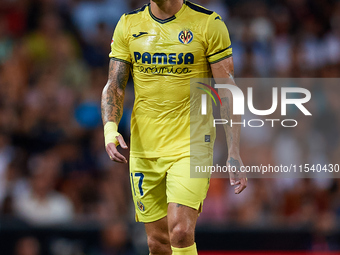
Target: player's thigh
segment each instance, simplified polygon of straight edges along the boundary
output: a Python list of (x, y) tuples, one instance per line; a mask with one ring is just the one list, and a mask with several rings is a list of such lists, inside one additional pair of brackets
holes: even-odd
[(183, 246), (184, 247), (192, 245), (194, 242), (194, 238), (195, 228), (198, 216), (198, 210), (181, 204), (169, 203), (168, 206), (168, 225), (170, 234), (170, 238), (172, 245)]
[(138, 158), (130, 157), (130, 173), (131, 189), (133, 197), (136, 214), (136, 221), (145, 222), (153, 222), (159, 220), (167, 215), (166, 183), (165, 177), (166, 175), (166, 169), (161, 168), (157, 159), (152, 159)]
[[(209, 178), (190, 178), (190, 156), (176, 159), (171, 167), (167, 173), (166, 185), (167, 201), (168, 203), (172, 203), (184, 205), (200, 211), (204, 199), (205, 199), (209, 186)], [(210, 163), (210, 160), (206, 161)]]

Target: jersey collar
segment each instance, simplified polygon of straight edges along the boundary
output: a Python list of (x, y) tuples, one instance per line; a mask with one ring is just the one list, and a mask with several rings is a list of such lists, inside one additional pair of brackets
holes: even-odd
[(149, 15), (150, 13), (151, 18), (158, 22), (159, 23), (164, 24), (169, 22), (175, 19), (180, 16), (183, 12), (186, 6), (186, 0), (184, 0), (183, 3), (183, 4), (180, 10), (174, 15), (173, 16), (166, 19), (160, 19), (153, 15), (151, 11), (150, 2), (148, 5)]

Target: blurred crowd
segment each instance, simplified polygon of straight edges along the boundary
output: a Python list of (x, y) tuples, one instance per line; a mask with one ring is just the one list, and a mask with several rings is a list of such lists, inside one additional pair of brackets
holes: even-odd
[[(0, 9), (0, 218), (15, 218), (33, 225), (42, 226), (59, 224), (97, 222), (104, 224), (113, 224), (115, 228), (106, 230), (103, 239), (110, 243), (110, 230), (125, 240), (111, 241), (120, 243), (111, 247), (122, 247), (121, 243), (129, 243), (128, 225), (134, 221), (134, 210), (131, 197), (128, 166), (111, 162), (105, 152), (100, 110), (100, 100), (102, 89), (106, 83), (111, 39), (114, 28), (122, 14), (141, 6), (146, 2), (141, 0), (1, 0)], [(229, 28), (232, 43), (236, 77), (306, 77), (335, 78), (340, 76), (340, 1), (332, 0), (250, 0), (192, 0), (219, 13)], [(227, 178), (211, 180), (211, 186), (199, 221), (200, 225), (207, 224), (260, 227), (300, 227), (309, 226), (321, 232), (331, 232), (340, 221), (340, 181), (336, 179), (261, 179), (251, 180), (247, 189), (243, 194), (235, 196)], [(241, 154), (245, 165), (297, 163), (340, 163), (339, 123), (340, 117), (340, 86), (311, 86), (310, 90), (314, 96), (309, 106), (313, 111), (313, 118), (301, 118), (298, 127), (287, 131), (279, 127), (258, 129), (245, 128), (242, 134)], [(130, 117), (134, 98), (132, 81), (128, 81), (124, 113), (119, 129), (128, 141)], [(18, 243), (17, 254), (21, 254), (19, 248), (26, 245), (38, 251), (39, 246), (34, 239), (29, 237)], [(217, 142), (218, 150), (215, 156), (218, 163), (226, 159), (226, 146)], [(333, 245), (319, 237), (314, 245), (319, 248)], [(97, 254), (131, 254), (112, 250), (104, 248)], [(258, 100), (267, 87), (263, 86), (257, 89)], [(258, 105), (262, 104), (268, 108), (264, 99)]]

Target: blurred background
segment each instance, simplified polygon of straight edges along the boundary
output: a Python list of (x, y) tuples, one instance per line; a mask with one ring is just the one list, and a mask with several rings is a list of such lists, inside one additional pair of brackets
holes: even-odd
[[(100, 110), (100, 99), (107, 77), (111, 37), (116, 24), (122, 14), (142, 6), (146, 1), (139, 0), (1, 0), (0, 11), (0, 253), (20, 255), (79, 255), (147, 254), (146, 240), (143, 224), (134, 223), (134, 211), (130, 191), (128, 166), (111, 162), (105, 152)], [(253, 179), (244, 193), (235, 197), (227, 179), (211, 179), (211, 186), (198, 223), (197, 240), (199, 250), (298, 250), (321, 251), (340, 250), (340, 181), (336, 179)], [(229, 28), (232, 43), (236, 77), (340, 77), (340, 1), (332, 0), (192, 0), (219, 13)], [(324, 162), (340, 164), (340, 97), (340, 87), (311, 86), (313, 98), (309, 106), (313, 109), (313, 118), (300, 120), (298, 127), (283, 133), (279, 126), (269, 129), (244, 129), (241, 148), (244, 165)], [(129, 125), (133, 102), (133, 83), (129, 81), (125, 98), (124, 114), (119, 129), (127, 141), (129, 136)], [(258, 108), (270, 106), (271, 102), (261, 101), (261, 91), (266, 87), (259, 87), (254, 100)], [(226, 150), (219, 144), (221, 151), (214, 156), (220, 162), (226, 159)]]

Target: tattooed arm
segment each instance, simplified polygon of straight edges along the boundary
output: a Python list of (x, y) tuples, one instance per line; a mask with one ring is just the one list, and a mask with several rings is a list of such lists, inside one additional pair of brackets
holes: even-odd
[(117, 131), (117, 127), (121, 119), (123, 112), (123, 105), (125, 92), (125, 88), (129, 77), (130, 65), (126, 63), (112, 59), (111, 58), (109, 66), (109, 74), (107, 83), (103, 89), (101, 102), (102, 118), (104, 126), (105, 142), (106, 146), (106, 150), (111, 159), (112, 160), (121, 163), (125, 163), (127, 162), (126, 158), (117, 151), (116, 145), (120, 144), (122, 148), (127, 148), (126, 144), (123, 138)]
[(123, 110), (123, 104), (125, 92), (125, 88), (129, 77), (130, 65), (122, 62), (111, 59), (109, 66), (109, 74), (107, 83), (103, 90), (101, 104), (103, 125), (110, 121), (114, 122), (118, 125), (122, 116)]
[[(228, 165), (235, 168), (239, 171), (241, 166), (244, 166), (240, 157), (240, 141), (241, 125), (230, 125), (231, 119), (233, 123), (237, 122), (241, 122), (241, 115), (233, 115), (233, 98), (230, 90), (226, 89), (220, 89), (218, 91), (222, 101), (222, 105), (220, 110), (221, 118), (227, 120), (228, 122), (224, 127), (225, 131), (228, 149)], [(236, 86), (234, 79), (234, 71), (233, 58), (231, 57), (211, 65), (212, 72), (215, 79), (219, 79), (217, 83), (231, 84)], [(246, 188), (247, 182), (246, 177), (244, 173), (239, 172), (234, 174), (230, 173), (230, 181), (232, 186), (237, 185), (235, 188), (235, 193), (238, 194)]]

